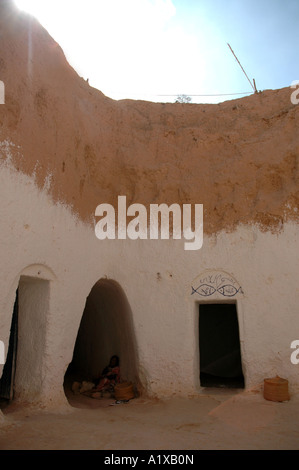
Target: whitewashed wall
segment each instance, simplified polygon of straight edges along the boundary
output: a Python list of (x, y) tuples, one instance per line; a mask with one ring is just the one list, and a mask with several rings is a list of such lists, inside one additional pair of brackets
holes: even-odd
[[(286, 224), (280, 235), (260, 232), (257, 227), (240, 227), (233, 233), (222, 233), (212, 237), (204, 237), (203, 247), (197, 251), (184, 251), (184, 240), (111, 240), (101, 241), (96, 238), (93, 229), (84, 225), (64, 205), (54, 205), (46, 190), (39, 192), (32, 179), (17, 172), (4, 162), (0, 169), (1, 220), (0, 241), (1, 261), (0, 282), (0, 339), (7, 345), (16, 290), (20, 282), (20, 294), (24, 299), (20, 329), (19, 346), (23, 352), (18, 357), (16, 380), (16, 400), (41, 402), (46, 406), (68, 406), (62, 387), (65, 370), (72, 358), (73, 350), (86, 299), (93, 285), (101, 278), (106, 276), (118, 282), (126, 294), (132, 313), (137, 344), (139, 375), (148, 393), (160, 396), (173, 394), (190, 395), (200, 392), (198, 342), (198, 303), (206, 300), (196, 290), (206, 274), (214, 275), (226, 273), (240, 290), (233, 298), (237, 303), (243, 368), (246, 389), (260, 383), (264, 378), (278, 374), (288, 379), (291, 391), (299, 387), (299, 366), (290, 362), (290, 343), (299, 337), (299, 318), (298, 314), (299, 294), (298, 274), (299, 258), (298, 225)], [(208, 300), (225, 301), (219, 289)]]

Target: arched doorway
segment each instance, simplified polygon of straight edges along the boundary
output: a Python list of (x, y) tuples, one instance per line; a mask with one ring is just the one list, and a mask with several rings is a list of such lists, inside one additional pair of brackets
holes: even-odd
[(121, 376), (123, 380), (132, 381), (137, 387), (139, 383), (138, 376), (138, 364), (137, 349), (131, 311), (128, 301), (124, 292), (120, 285), (114, 280), (102, 278), (93, 286), (87, 298), (84, 310), (75, 343), (73, 357), (66, 372), (64, 381), (65, 389), (69, 389), (74, 381), (93, 381), (101, 372), (109, 362), (111, 356), (118, 355), (120, 359)]
[(6, 359), (0, 381), (0, 397), (7, 405), (13, 400), (33, 403), (39, 399), (42, 389), (43, 373), (42, 375), (43, 358), (45, 350), (46, 330), (46, 322), (49, 300), (49, 282), (48, 280), (22, 274), (19, 279), (14, 301), (14, 305), (11, 317), (11, 322)]

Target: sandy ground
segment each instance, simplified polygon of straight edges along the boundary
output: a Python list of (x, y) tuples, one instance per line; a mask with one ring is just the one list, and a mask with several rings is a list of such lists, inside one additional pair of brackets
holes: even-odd
[(21, 406), (13, 403), (3, 410), (6, 423), (0, 430), (0, 450), (166, 450), (299, 450), (299, 395), (293, 395), (288, 402), (280, 403), (264, 400), (261, 389), (248, 391), (221, 389), (204, 389), (198, 396), (187, 398), (174, 397), (163, 399), (136, 398), (125, 404), (116, 404), (112, 398), (104, 398), (97, 400), (80, 395), (69, 394), (68, 399), (72, 407), (60, 412), (53, 412)]

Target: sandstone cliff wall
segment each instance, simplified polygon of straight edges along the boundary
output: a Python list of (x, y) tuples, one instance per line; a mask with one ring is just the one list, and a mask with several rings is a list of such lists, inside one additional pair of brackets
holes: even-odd
[[(298, 190), (299, 108), (291, 103), (291, 88), (269, 91), (216, 105), (178, 104), (167, 104), (125, 100), (117, 102), (106, 97), (77, 75), (67, 62), (60, 47), (35, 20), (8, 7), (3, 2), (0, 18), (0, 54), (1, 78), (6, 86), (6, 105), (0, 107), (0, 141), (11, 140), (15, 146), (12, 160), (17, 169), (35, 177), (39, 187), (49, 189), (54, 201), (66, 202), (83, 221), (91, 222), (96, 206), (104, 202), (116, 205), (118, 195), (126, 195), (128, 203), (138, 202), (147, 206), (152, 203), (202, 203), (204, 207), (204, 229), (207, 234), (234, 229), (238, 223), (257, 223), (264, 229), (279, 230), (285, 220), (298, 220), (299, 194)], [(100, 63), (100, 56), (95, 58)]]

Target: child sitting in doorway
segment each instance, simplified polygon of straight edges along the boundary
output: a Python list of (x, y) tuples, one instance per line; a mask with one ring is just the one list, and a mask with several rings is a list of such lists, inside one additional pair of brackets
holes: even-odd
[(110, 360), (109, 365), (104, 368), (99, 378), (96, 382), (95, 389), (94, 387), (92, 397), (98, 398), (100, 394), (99, 392), (108, 392), (113, 393), (115, 385), (120, 382), (120, 373), (119, 358), (117, 355), (113, 355)]

